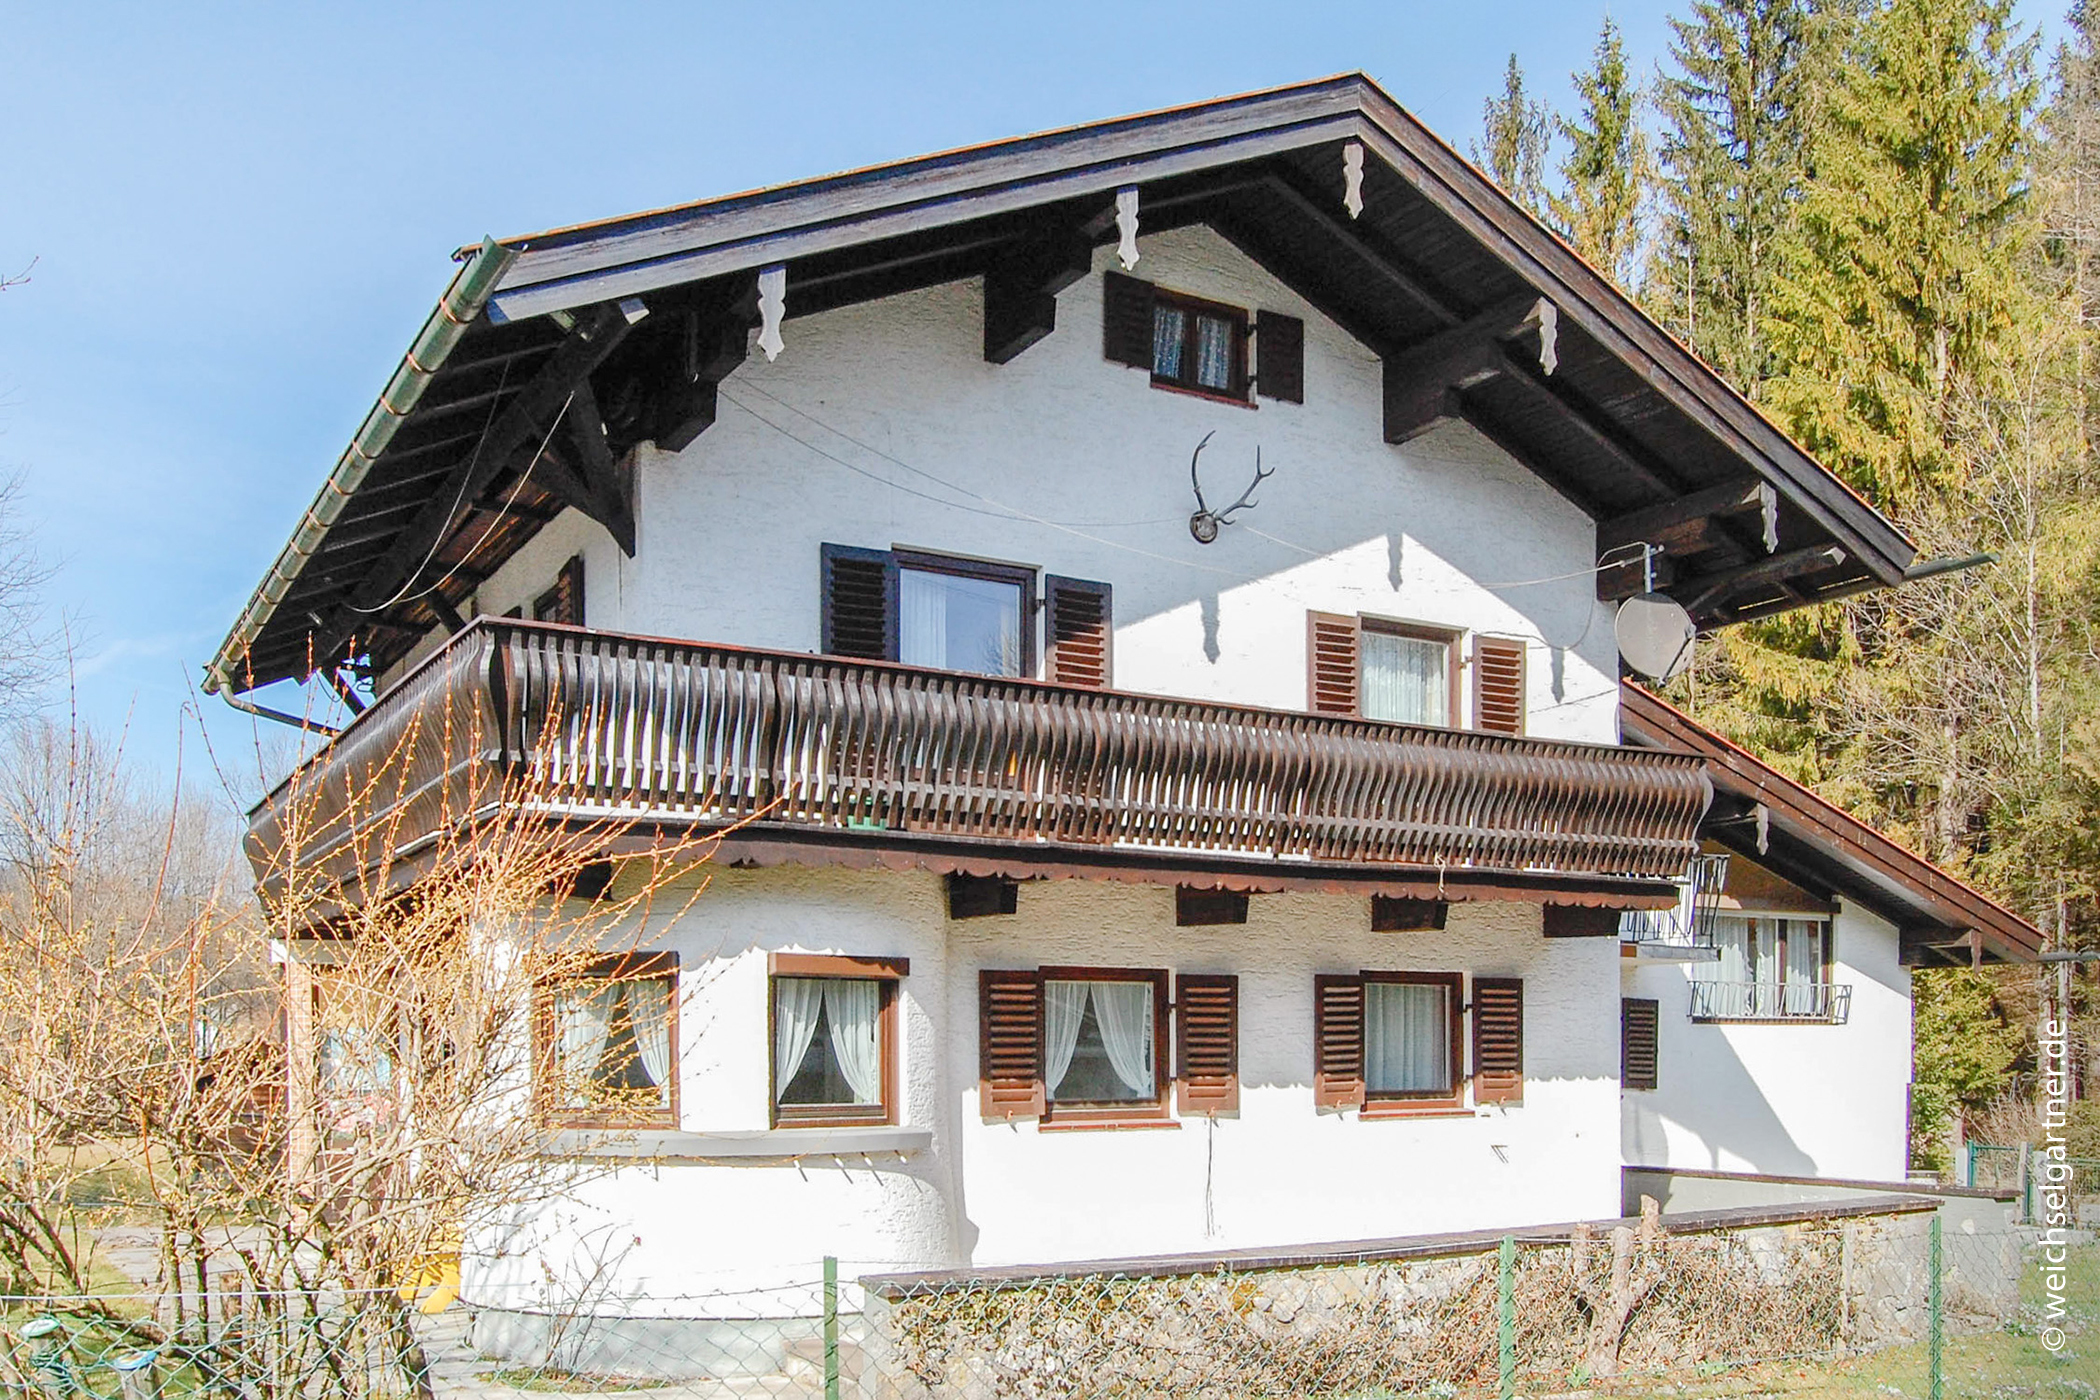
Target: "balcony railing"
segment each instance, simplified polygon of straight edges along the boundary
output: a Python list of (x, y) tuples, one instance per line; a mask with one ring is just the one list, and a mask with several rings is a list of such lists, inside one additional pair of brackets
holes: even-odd
[(1690, 1019), (1701, 1021), (1802, 1022), (1842, 1024), (1848, 1020), (1852, 988), (1848, 984), (1711, 981), (1694, 981), (1691, 985)]
[(764, 828), (824, 829), (846, 840), (941, 838), (1040, 847), (1198, 853), (1265, 860), (1651, 881), (1680, 877), (1696, 850), (1695, 829), (1711, 793), (1702, 762), (1687, 755), (1333, 718), (812, 656), (641, 638), (484, 617), (465, 629), (384, 696), (251, 815), (251, 853), (281, 866), (295, 831), (299, 859), (345, 879), (375, 859), (359, 836), (385, 823), (390, 859), (494, 801), (530, 799), (567, 814), (709, 826), (749, 820)]
[(1625, 911), (1620, 918), (1621, 941), (1635, 946), (1639, 956), (1686, 962), (1717, 960), (1719, 953), (1714, 934), (1719, 902), (1726, 879), (1729, 857), (1725, 854), (1703, 854), (1693, 858), (1686, 873), (1679, 880), (1679, 902), (1671, 909)]

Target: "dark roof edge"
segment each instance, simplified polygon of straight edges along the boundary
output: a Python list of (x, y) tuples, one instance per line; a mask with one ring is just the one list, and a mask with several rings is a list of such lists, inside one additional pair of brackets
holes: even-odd
[[(1621, 724), (1630, 742), (1691, 752), (1706, 758), (1717, 790), (1759, 802), (1771, 813), (1772, 822), (1798, 839), (1826, 851), (1844, 868), (1870, 871), (1915, 893), (1918, 905), (1931, 911), (1935, 922), (1952, 931), (1976, 930), (1995, 953), (2011, 961), (2033, 961), (2044, 941), (2037, 927), (1956, 877), (1774, 769), (1637, 684), (1621, 682)], [(1848, 893), (1871, 907), (1887, 908), (1889, 897), (1864, 878)]]

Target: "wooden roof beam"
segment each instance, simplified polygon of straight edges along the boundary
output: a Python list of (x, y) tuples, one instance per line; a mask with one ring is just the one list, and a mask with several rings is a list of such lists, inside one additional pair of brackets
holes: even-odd
[(1719, 572), (1687, 578), (1670, 589), (1671, 594), (1691, 612), (1696, 614), (1721, 602), (1728, 594), (1758, 587), (1775, 586), (1795, 577), (1834, 567), (1844, 562), (1847, 556), (1842, 546), (1827, 544), (1792, 551)]
[(1597, 576), (1597, 598), (1613, 602), (1641, 592), (1646, 587), (1649, 572), (1634, 545), (1651, 545), (1661, 551), (1652, 558), (1659, 586), (1667, 586), (1676, 576), (1664, 555), (1691, 555), (1722, 547), (1741, 559), (1738, 538), (1718, 526), (1721, 520), (1757, 512), (1762, 525), (1761, 541), (1768, 556), (1777, 549), (1777, 490), (1762, 480), (1739, 480), (1683, 495), (1601, 522), (1597, 526), (1596, 554), (1600, 564), (1617, 555)]
[(757, 278), (754, 274), (735, 278), (727, 289), (703, 304), (686, 309), (682, 323), (682, 348), (675, 361), (671, 381), (651, 396), (646, 435), (667, 451), (681, 451), (713, 424), (718, 411), (718, 384), (747, 359), (750, 331), (759, 325)]
[[(1384, 436), (1387, 443), (1403, 444), (1448, 419), (1461, 416), (1459, 396), (1466, 388), (1508, 372), (1502, 341), (1532, 327), (1544, 327), (1546, 302), (1528, 295), (1502, 303), (1384, 360)], [(1541, 354), (1551, 333), (1542, 329)]]
[(574, 329), (494, 422), (476, 446), (462, 457), (438, 489), (339, 609), (327, 634), (316, 641), (315, 660), (324, 664), (338, 657), (351, 638), (424, 570), (463, 512), (469, 511), (520, 451), (543, 437), (567, 407), (575, 390), (631, 330), (639, 304), (628, 307), (605, 303), (579, 315)]
[(1091, 272), (1094, 241), (1082, 227), (1054, 224), (999, 250), (985, 275), (983, 294), (983, 357), (988, 363), (1006, 364), (1055, 330), (1056, 295)]

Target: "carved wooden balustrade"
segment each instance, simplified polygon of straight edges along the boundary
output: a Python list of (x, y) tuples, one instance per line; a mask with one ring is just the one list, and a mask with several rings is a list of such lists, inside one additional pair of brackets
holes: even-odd
[(839, 843), (937, 839), (1001, 849), (1151, 852), (1258, 861), (1280, 868), (1498, 872), (1657, 881), (1685, 871), (1711, 788), (1699, 759), (1670, 753), (1342, 719), (1236, 706), (484, 618), (465, 629), (382, 698), (251, 814), (251, 853), (268, 885), (295, 843), (300, 860), (345, 880), (378, 863), (408, 861), (446, 830), (508, 800), (568, 816), (706, 827), (751, 820), (749, 832), (835, 833)]

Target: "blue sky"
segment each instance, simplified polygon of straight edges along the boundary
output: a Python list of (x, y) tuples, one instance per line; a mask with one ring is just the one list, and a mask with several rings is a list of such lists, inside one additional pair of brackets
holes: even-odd
[[(28, 521), (57, 572), (51, 599), (74, 628), (80, 710), (97, 727), (127, 725), (132, 755), (168, 768), (194, 679), (337, 456), (449, 275), (456, 246), (1041, 129), (1359, 68), (1464, 150), (1512, 49), (1539, 90), (1559, 102), (1609, 9), (1642, 72), (1666, 49), (1666, 16), (1687, 6), (1644, 0), (1509, 0), (1505, 3), (1191, 4), (580, 5), (476, 2), (443, 5), (10, 5), (0, 109), (8, 156), (0, 218), (0, 274), (35, 261), (32, 280), (0, 295), (0, 468), (24, 476)], [(236, 741), (248, 721), (205, 699), (214, 736)], [(2023, 14), (2057, 33), (2060, 6), (2024, 0)]]

